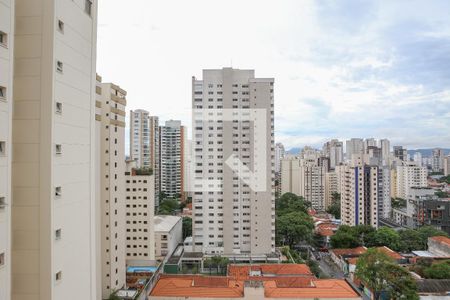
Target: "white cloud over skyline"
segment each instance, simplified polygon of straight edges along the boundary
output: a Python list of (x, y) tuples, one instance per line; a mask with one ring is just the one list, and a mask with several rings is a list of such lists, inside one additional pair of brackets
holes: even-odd
[(288, 148), (309, 145), (319, 147), (325, 141), (332, 138), (370, 137), (391, 139), (393, 144), (401, 144), (409, 148), (430, 147), (450, 147), (450, 17), (450, 1), (348, 1), (307, 1), (303, 0), (257, 1), (198, 1), (99, 0), (98, 71), (105, 81), (112, 81), (128, 91), (128, 109), (146, 109), (163, 120), (179, 119), (190, 128), (191, 76), (201, 77), (201, 69), (228, 67), (255, 69), (257, 77), (275, 77), (275, 138)]

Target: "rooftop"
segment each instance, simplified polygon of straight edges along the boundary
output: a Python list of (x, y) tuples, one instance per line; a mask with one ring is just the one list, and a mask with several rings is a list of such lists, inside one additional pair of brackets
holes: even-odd
[(402, 256), (398, 253), (385, 246), (381, 247), (377, 247), (376, 249), (382, 252), (395, 260), (398, 260), (403, 259), (403, 256)]
[(320, 223), (322, 224), (318, 224), (316, 230), (319, 235), (324, 236), (330, 236), (334, 235), (335, 231), (338, 229), (338, 225), (337, 224), (329, 223)]
[(245, 298), (247, 288), (251, 289), (251, 295), (252, 299), (270, 298), (294, 298), (298, 299), (329, 298), (337, 299), (341, 298), (350, 299), (361, 299), (358, 293), (343, 279), (317, 279), (312, 277), (308, 278), (303, 277), (297, 278), (283, 278), (275, 277), (262, 281), (249, 281), (237, 280), (233, 277), (218, 277), (194, 275), (161, 275), (161, 277), (150, 294), (153, 297), (177, 297), (185, 299), (190, 298)]
[(157, 232), (168, 232), (172, 230), (172, 229), (182, 218), (177, 216), (165, 215), (158, 215), (154, 216), (154, 231)]
[(268, 276), (272, 278), (276, 275), (285, 277), (296, 276), (305, 276), (312, 277), (313, 275), (309, 267), (305, 264), (261, 264), (257, 265), (228, 265), (228, 275), (240, 280), (264, 280), (264, 276)]
[(436, 236), (428, 238), (433, 241), (441, 243), (442, 244), (446, 244), (444, 245), (450, 246), (450, 238), (443, 236)]
[(329, 251), (333, 253), (337, 256), (358, 256), (366, 252), (367, 250), (367, 248), (365, 247), (361, 247), (361, 246), (356, 248), (342, 249), (334, 249)]

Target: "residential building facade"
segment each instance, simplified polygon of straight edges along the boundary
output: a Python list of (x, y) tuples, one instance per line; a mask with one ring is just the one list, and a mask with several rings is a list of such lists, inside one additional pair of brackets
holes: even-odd
[(360, 138), (353, 138), (351, 139), (346, 141), (346, 160), (351, 160), (354, 155), (359, 156), (361, 156), (364, 152), (364, 140)]
[(175, 198), (184, 194), (184, 160), (185, 156), (184, 152), (185, 148), (185, 140), (186, 132), (185, 127), (181, 125), (181, 121), (171, 120), (165, 122), (165, 125), (160, 127), (160, 154), (161, 152), (160, 169), (161, 191), (166, 197)]
[(405, 162), (396, 167), (396, 197), (404, 199), (408, 198), (409, 189), (413, 187), (427, 187), (427, 171), (425, 167), (421, 167), (417, 166), (414, 162)]
[(176, 248), (178, 244), (183, 242), (182, 237), (182, 218), (177, 216), (163, 215), (154, 216), (154, 239), (155, 259), (162, 260), (167, 255), (172, 253)]
[(100, 124), (100, 135), (96, 137), (100, 142), (100, 146), (98, 150), (100, 154), (100, 207), (101, 249), (102, 299), (107, 299), (114, 291), (124, 287), (126, 271), (125, 268), (125, 187), (124, 182), (125, 164), (124, 160), (125, 154), (125, 140), (126, 94), (128, 93), (117, 85), (110, 83), (101, 83), (97, 92), (100, 92), (100, 97), (97, 97), (96, 107), (100, 109), (100, 117), (95, 116)]
[[(64, 299), (97, 299), (97, 264), (96, 241), (100, 238), (96, 234), (96, 224), (98, 220), (95, 201), (95, 156), (95, 114), (97, 2), (85, 0), (64, 1), (45, 0), (41, 1), (16, 2), (15, 10), (15, 22), (14, 51), (14, 90), (13, 141), (14, 157), (12, 163), (12, 188), (14, 192), (12, 202), (12, 249), (11, 254), (14, 265), (11, 269), (11, 299), (32, 299), (41, 300)], [(1, 0), (2, 12), (0, 24), (4, 22), (3, 11), (4, 4), (14, 7), (14, 2)]]
[(192, 78), (193, 139), (195, 170), (193, 204), (193, 241), (195, 249), (211, 254), (236, 255), (266, 255), (275, 252), (275, 243), (274, 134), (274, 80), (270, 78), (255, 78), (254, 70), (243, 70), (228, 68), (213, 70), (203, 70), (203, 80)]
[(444, 150), (439, 148), (436, 148), (432, 150), (432, 171), (435, 172), (442, 172), (444, 168)]
[(154, 177), (150, 172), (140, 172), (139, 169), (135, 169), (135, 161), (127, 161), (125, 176), (125, 181), (126, 225), (126, 261), (127, 265), (150, 265), (155, 259), (155, 251), (154, 214), (154, 186), (155, 182)]
[(341, 165), (344, 161), (344, 155), (343, 142), (334, 139), (325, 143), (322, 150), (324, 155), (329, 158), (330, 165), (330, 169), (334, 170), (336, 166)]
[(0, 1), (0, 84), (0, 300), (7, 300), (11, 299), (11, 205), (12, 201), (11, 190), (11, 181), (12, 137), (13, 91), (13, 76), (14, 48), (15, 0), (9, 1)]
[(445, 176), (449, 176), (450, 174), (450, 155), (449, 155), (444, 158), (444, 174)]

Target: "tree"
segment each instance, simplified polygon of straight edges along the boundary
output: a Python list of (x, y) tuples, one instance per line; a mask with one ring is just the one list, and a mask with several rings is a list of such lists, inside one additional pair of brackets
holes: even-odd
[(419, 299), (417, 293), (417, 288), (414, 281), (409, 272), (394, 263), (392, 259), (384, 253), (374, 248), (369, 248), (368, 251), (360, 256), (357, 262), (355, 276), (362, 281), (362, 283), (372, 291), (374, 295), (374, 299), (380, 299), (381, 292), (385, 291), (389, 293), (391, 299)]
[(439, 190), (435, 192), (435, 195), (439, 197), (440, 198), (449, 198), (450, 196), (450, 194), (447, 192), (440, 190)]
[(186, 237), (191, 236), (192, 236), (192, 218), (190, 217), (183, 217), (182, 222), (182, 229), (183, 241)]
[(427, 249), (427, 245), (428, 239), (429, 237), (438, 236), (448, 236), (446, 232), (439, 230), (431, 226), (423, 226), (418, 229), (417, 230), (421, 238), (422, 249), (415, 249), (418, 250), (423, 250)]
[(276, 219), (276, 224), (277, 238), (279, 243), (288, 245), (291, 247), (297, 244), (301, 241), (310, 241), (314, 227), (313, 221), (311, 217), (307, 214), (303, 212), (298, 211), (294, 211), (280, 216)]
[(327, 209), (327, 213), (332, 214), (336, 219), (340, 219), (341, 217), (341, 209), (340, 194), (335, 192), (333, 193), (332, 194), (332, 203)]
[(369, 244), (367, 244), (371, 247), (376, 246), (386, 246), (394, 250), (398, 251), (400, 247), (400, 234), (391, 228), (383, 226), (384, 227), (381, 227), (370, 236)]
[(161, 202), (159, 207), (158, 214), (163, 215), (172, 215), (176, 212), (175, 211), (179, 209), (179, 204), (177, 200), (171, 199), (165, 199), (165, 200)]
[(296, 195), (292, 193), (284, 193), (276, 202), (276, 211), (277, 215), (281, 215), (294, 211), (307, 213), (308, 204), (303, 198)]
[(401, 208), (406, 207), (406, 200), (401, 198), (391, 198), (391, 207), (394, 208)]
[(360, 242), (358, 240), (355, 236), (355, 235), (349, 232), (343, 231), (339, 231), (339, 230), (331, 237), (330, 242), (332, 247), (335, 248), (354, 248), (360, 246)]
[(421, 236), (417, 230), (410, 229), (407, 229), (399, 231), (400, 242), (398, 251), (405, 252), (410, 252), (414, 250), (424, 250)]
[(424, 269), (423, 273), (426, 278), (435, 279), (450, 279), (450, 260), (449, 260), (439, 263), (432, 264), (430, 267)]

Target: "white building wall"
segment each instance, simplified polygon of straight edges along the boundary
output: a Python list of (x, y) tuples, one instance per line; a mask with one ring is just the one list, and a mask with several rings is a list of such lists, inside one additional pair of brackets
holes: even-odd
[(397, 188), (396, 196), (403, 199), (407, 198), (409, 191), (411, 187), (427, 187), (427, 171), (425, 167), (418, 167), (415, 163), (409, 162), (405, 162), (401, 165), (397, 166), (396, 171), (396, 181), (397, 179), (396, 190)]
[(160, 260), (164, 258), (166, 255), (170, 254), (174, 251), (178, 244), (183, 242), (182, 237), (182, 218), (175, 216), (154, 216), (155, 254), (155, 258)]
[(446, 176), (450, 175), (450, 155), (449, 155), (444, 158), (444, 175)]
[(11, 191), (11, 174), (12, 140), (13, 74), (14, 36), (14, 12), (15, 0), (0, 0), (0, 34), (2, 34), (3, 41), (0, 45), (0, 87), (1, 91), (0, 98), (0, 194), (0, 300), (7, 300), (11, 299), (11, 206), (12, 202)]
[[(95, 299), (97, 295), (96, 272), (96, 244), (95, 225), (97, 221), (95, 207), (95, 89), (97, 4), (80, 0), (43, 0), (17, 3), (16, 8), (14, 99), (13, 135), (14, 145), (13, 177), (12, 181), (14, 193), (13, 205), (12, 234), (14, 242), (12, 252), (12, 299)], [(62, 103), (62, 112), (57, 112), (56, 103)], [(58, 24), (64, 24), (60, 31)]]

